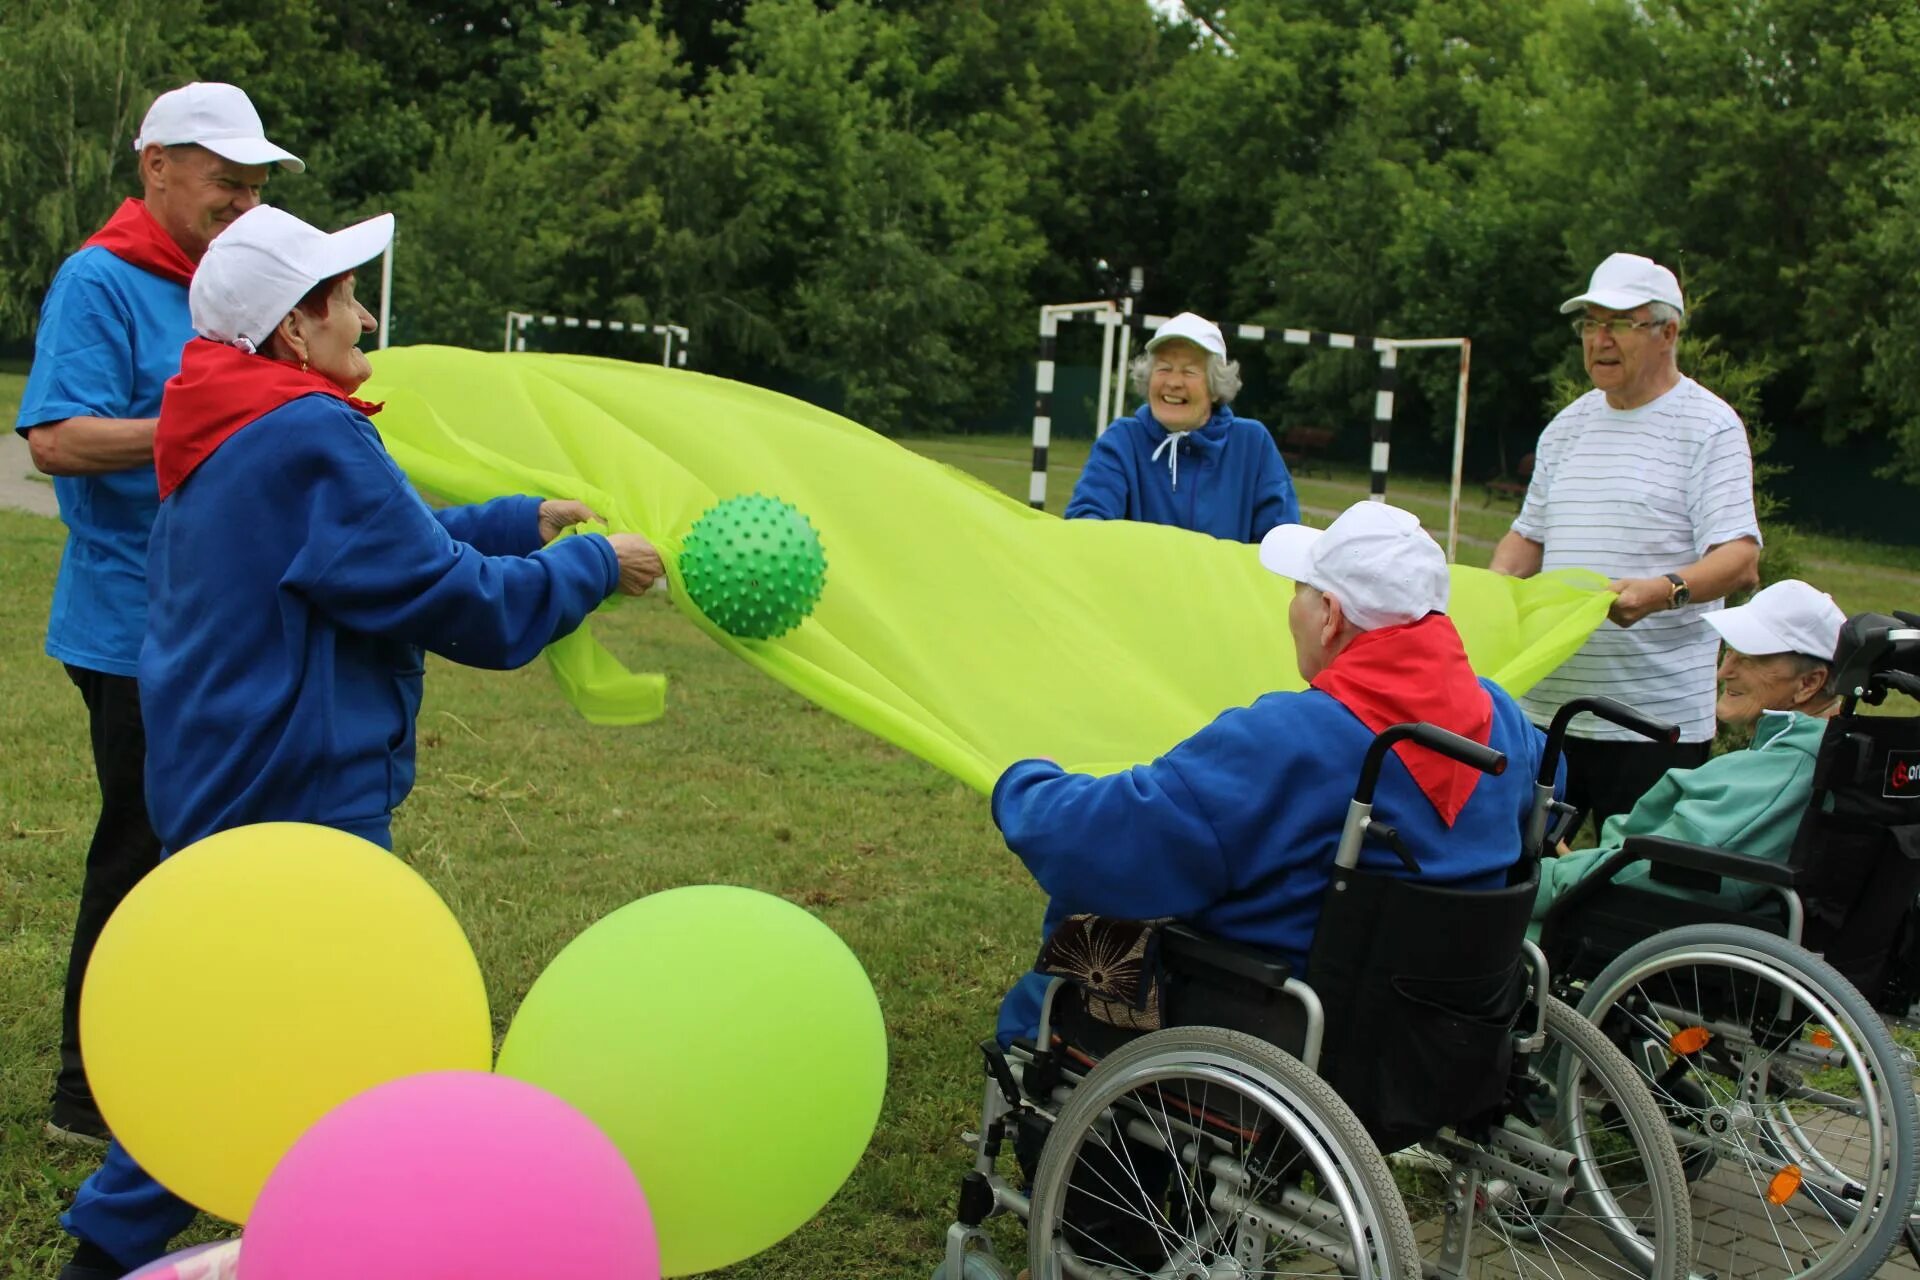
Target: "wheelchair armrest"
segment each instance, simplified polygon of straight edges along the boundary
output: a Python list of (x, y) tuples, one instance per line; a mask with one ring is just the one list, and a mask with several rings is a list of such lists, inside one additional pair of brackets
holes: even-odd
[(1222, 939), (1204, 934), (1183, 923), (1171, 923), (1162, 928), (1163, 960), (1179, 957), (1195, 960), (1267, 987), (1278, 988), (1293, 976), (1291, 963), (1286, 959), (1252, 945)]
[(1653, 836), (1627, 838), (1620, 853), (1608, 861), (1605, 868), (1609, 875), (1614, 865), (1643, 860), (1718, 875), (1728, 879), (1780, 888), (1795, 888), (1801, 879), (1798, 869), (1786, 864), (1726, 850)]
[(1551, 905), (1541, 922), (1541, 939), (1551, 938), (1556, 924), (1573, 914), (1574, 908), (1604, 890), (1622, 870), (1641, 861), (1714, 874), (1739, 881), (1789, 889), (1796, 888), (1803, 878), (1797, 867), (1719, 849), (1661, 837), (1640, 836), (1627, 838), (1621, 850), (1592, 870)]

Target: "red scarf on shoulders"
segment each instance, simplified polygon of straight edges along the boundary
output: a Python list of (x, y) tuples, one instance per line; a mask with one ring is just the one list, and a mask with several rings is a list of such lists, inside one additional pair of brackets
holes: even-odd
[[(1485, 746), (1491, 739), (1492, 699), (1473, 673), (1457, 630), (1447, 615), (1434, 613), (1415, 623), (1361, 633), (1310, 684), (1336, 699), (1376, 734), (1394, 723), (1426, 721)], [(1393, 750), (1447, 826), (1451, 827), (1483, 775), (1479, 771), (1414, 744), (1403, 742)]]
[(128, 197), (103, 227), (86, 241), (82, 247), (101, 247), (136, 268), (182, 285), (190, 283), (196, 264), (160, 225), (141, 199)]
[(313, 394), (331, 395), (370, 417), (383, 406), (351, 397), (324, 376), (263, 355), (246, 353), (232, 346), (196, 337), (183, 350), (180, 372), (165, 384), (154, 444), (160, 498), (164, 500), (236, 432), (294, 399)]

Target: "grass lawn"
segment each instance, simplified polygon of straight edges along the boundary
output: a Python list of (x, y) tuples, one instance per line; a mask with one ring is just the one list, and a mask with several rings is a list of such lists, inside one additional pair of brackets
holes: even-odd
[[(437, 887), (470, 933), (489, 983), (499, 1030), (546, 961), (590, 922), (642, 894), (685, 883), (721, 882), (755, 886), (805, 905), (841, 934), (868, 966), (888, 1021), (891, 1078), (878, 1136), (848, 1186), (816, 1221), (767, 1254), (724, 1273), (731, 1277), (924, 1277), (935, 1264), (964, 1158), (954, 1136), (978, 1114), (978, 1039), (988, 1033), (1001, 989), (1031, 961), (1042, 899), (990, 826), (985, 800), (928, 766), (834, 719), (725, 654), (659, 601), (623, 603), (597, 620), (602, 636), (634, 666), (670, 676), (670, 714), (645, 729), (589, 727), (568, 708), (541, 664), (503, 675), (432, 662), (420, 724), (419, 784), (396, 822), (397, 851)], [(0, 511), (0, 714), (9, 747), (0, 792), (0, 1279), (51, 1280), (66, 1245), (54, 1219), (93, 1162), (41, 1137), (57, 1039), (60, 987), (74, 897), (97, 803), (79, 696), (40, 647), (63, 531), (54, 520)], [(1888, 568), (1896, 551), (1850, 557), (1847, 544), (1816, 544), (1833, 575), (1815, 574), (1850, 610), (1920, 601), (1919, 580)], [(945, 438), (912, 443), (1017, 495), (1026, 493), (1028, 452), (1016, 439)], [(1299, 485), (1317, 524), (1364, 492), (1365, 476), (1348, 473)], [(1509, 517), (1472, 497), (1465, 512), (1463, 559), (1482, 563)], [(1394, 496), (1444, 530), (1445, 485), (1395, 480)], [(1067, 442), (1055, 448), (1051, 507), (1060, 509), (1086, 449)], [(18, 393), (18, 378), (0, 377), (0, 410)]]

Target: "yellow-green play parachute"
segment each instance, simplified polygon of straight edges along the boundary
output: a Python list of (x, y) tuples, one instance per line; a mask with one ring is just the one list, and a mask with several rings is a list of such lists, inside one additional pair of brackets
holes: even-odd
[[(587, 501), (617, 530), (642, 532), (663, 552), (679, 609), (720, 643), (809, 699), (984, 791), (1011, 761), (1038, 754), (1087, 772), (1108, 772), (1153, 758), (1227, 709), (1272, 690), (1300, 688), (1286, 619), (1291, 587), (1259, 567), (1255, 548), (1148, 523), (1070, 521), (1032, 510), (967, 476), (819, 408), (745, 384), (618, 360), (418, 347), (377, 353), (374, 379), (361, 394), (387, 403), (376, 423), (397, 461), (422, 488), (460, 502), (520, 491)], [(824, 596), (804, 624), (776, 640), (740, 640), (717, 629), (687, 601), (676, 561), (689, 526), (717, 500), (751, 492), (779, 496), (809, 517), (830, 560)], [(1610, 600), (1594, 575), (1517, 581), (1456, 567), (1451, 611), (1477, 669), (1518, 694), (1563, 661), (1604, 618)], [(569, 700), (596, 723), (636, 723), (656, 717), (664, 706), (664, 678), (627, 673), (584, 629), (547, 652)]]

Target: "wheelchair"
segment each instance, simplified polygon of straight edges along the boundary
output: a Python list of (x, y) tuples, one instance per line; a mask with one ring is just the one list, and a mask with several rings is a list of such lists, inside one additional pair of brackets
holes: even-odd
[[(1685, 1174), (1666, 1119), (1636, 1066), (1593, 1025), (1554, 997), (1545, 957), (1524, 938), (1536, 890), (1535, 860), (1525, 850), (1503, 889), (1466, 891), (1358, 868), (1363, 844), (1386, 845), (1415, 873), (1418, 858), (1372, 810), (1376, 779), (1390, 749), (1406, 740), (1493, 774), (1506, 767), (1502, 754), (1423, 723), (1390, 727), (1373, 741), (1347, 815), (1304, 978), (1275, 954), (1173, 924), (1073, 917), (1050, 938), (1037, 967), (1050, 978), (1035, 1039), (981, 1044), (986, 1078), (979, 1130), (963, 1136), (972, 1156), (935, 1280), (1010, 1280), (1013, 1270), (995, 1255), (988, 1220), (1002, 1214), (1024, 1218), (1031, 1280), (1242, 1280), (1286, 1274), (1362, 1277), (1619, 1275), (1679, 1280), (1692, 1252)], [(1030, 1179), (1024, 1192), (999, 1170), (1007, 1144)]]
[[(1858, 714), (1896, 689), (1920, 697), (1920, 618), (1861, 615), (1847, 622), (1835, 662), (1843, 708), (1825, 729), (1816, 762), (1812, 796), (1785, 864), (1665, 839), (1632, 839), (1557, 902), (1543, 923), (1540, 944), (1552, 962), (1556, 991), (1639, 1065), (1669, 1121), (1690, 1183), (1698, 1272), (1848, 1280), (1873, 1274), (1902, 1242), (1920, 1264), (1920, 1235), (1914, 1228), (1916, 1169), (1913, 1057), (1890, 1036), (1886, 1019), (1911, 1019), (1920, 969), (1920, 719)], [(1687, 899), (1617, 877), (1639, 863), (1652, 883), (1709, 891), (1741, 885), (1749, 905)], [(1624, 708), (1591, 700), (1564, 708), (1556, 728), (1584, 710), (1646, 731)]]

